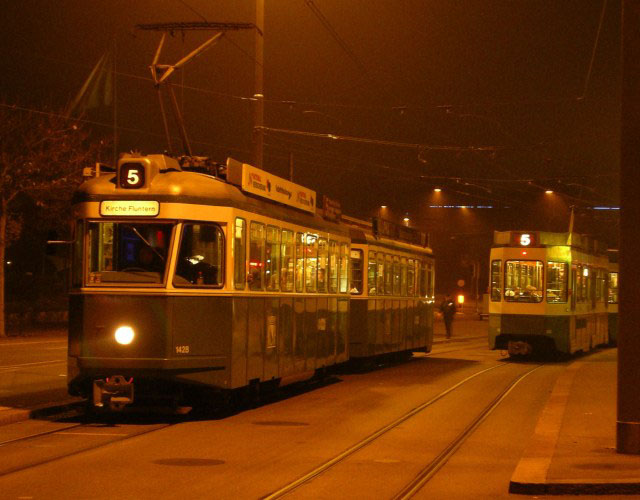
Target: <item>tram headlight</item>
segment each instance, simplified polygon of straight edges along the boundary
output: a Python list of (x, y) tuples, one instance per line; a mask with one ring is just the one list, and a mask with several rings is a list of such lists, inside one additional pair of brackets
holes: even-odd
[(129, 326), (122, 326), (117, 328), (115, 332), (115, 339), (119, 344), (123, 345), (127, 345), (131, 343), (135, 337), (135, 333), (133, 329)]

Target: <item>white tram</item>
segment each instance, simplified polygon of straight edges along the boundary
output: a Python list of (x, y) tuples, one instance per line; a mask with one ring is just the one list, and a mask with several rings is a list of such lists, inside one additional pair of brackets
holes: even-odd
[(551, 350), (566, 353), (585, 351), (609, 341), (608, 297), (609, 265), (605, 247), (592, 238), (574, 233), (508, 231), (494, 233), (494, 242), (490, 256), (489, 325), (489, 346), (493, 349), (507, 349), (511, 355), (527, 354), (540, 350)]

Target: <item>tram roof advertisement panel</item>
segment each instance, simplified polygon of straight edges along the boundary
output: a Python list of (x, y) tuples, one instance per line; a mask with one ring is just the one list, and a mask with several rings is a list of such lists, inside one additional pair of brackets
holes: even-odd
[(269, 173), (251, 165), (227, 158), (227, 177), (230, 182), (239, 186), (243, 191), (312, 213), (316, 213), (316, 195), (315, 191)]

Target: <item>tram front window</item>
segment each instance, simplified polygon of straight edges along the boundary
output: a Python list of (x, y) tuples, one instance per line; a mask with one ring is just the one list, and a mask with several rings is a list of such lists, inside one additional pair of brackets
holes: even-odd
[(88, 285), (104, 285), (118, 283), (126, 283), (159, 284), (163, 282), (167, 266), (168, 249), (172, 231), (173, 224), (151, 223), (97, 222), (88, 223), (88, 243), (87, 254), (89, 266)]
[(223, 282), (223, 274), (224, 238), (221, 228), (212, 224), (185, 223), (181, 240), (175, 274), (173, 281), (174, 286), (221, 286)]
[(543, 294), (543, 263), (540, 261), (508, 260), (505, 266), (505, 300), (511, 302), (541, 302)]

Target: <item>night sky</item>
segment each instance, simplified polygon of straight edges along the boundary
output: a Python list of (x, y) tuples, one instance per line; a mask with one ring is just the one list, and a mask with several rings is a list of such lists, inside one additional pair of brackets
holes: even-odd
[[(265, 0), (265, 126), (286, 132), (265, 132), (265, 169), (287, 177), (291, 152), (294, 159), (294, 180), (342, 201), (344, 212), (363, 217), (372, 216), (382, 204), (389, 205), (389, 217), (411, 216), (412, 224), (454, 240), (468, 234), (518, 228), (567, 231), (569, 206), (576, 206), (579, 232), (609, 231), (603, 237), (616, 246), (617, 214), (596, 212), (587, 207), (618, 206), (620, 103), (620, 2), (608, 0), (602, 21), (603, 0), (313, 0)], [(33, 109), (61, 109), (73, 98), (102, 54), (115, 48), (117, 79), (117, 117), (120, 151), (160, 152), (166, 148), (158, 105), (148, 69), (161, 34), (134, 28), (137, 24), (186, 21), (254, 22), (253, 0), (91, 0), (2, 0), (0, 99)], [(223, 162), (228, 155), (250, 163), (254, 61), (254, 31), (229, 32), (220, 42), (173, 76), (194, 152)], [(192, 31), (169, 38), (160, 62), (173, 63), (208, 37), (206, 33)], [(95, 134), (112, 135), (113, 107), (89, 110), (85, 116)], [(442, 204), (495, 207), (491, 209), (441, 209), (428, 207)], [(302, 136), (300, 132), (335, 135), (338, 139)], [(554, 189), (557, 198), (551, 206), (543, 190)], [(436, 185), (444, 189), (437, 200), (431, 192)]]

